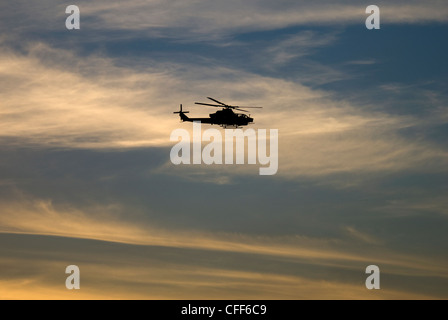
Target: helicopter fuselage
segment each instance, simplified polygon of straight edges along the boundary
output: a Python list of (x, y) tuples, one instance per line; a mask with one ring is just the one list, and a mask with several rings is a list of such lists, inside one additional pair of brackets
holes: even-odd
[(236, 127), (245, 126), (253, 122), (254, 119), (247, 115), (246, 114), (236, 113), (233, 110), (248, 112), (248, 111), (244, 109), (251, 108), (263, 108), (261, 107), (245, 107), (242, 109), (241, 107), (233, 105), (229, 105), (210, 97), (206, 97), (216, 104), (194, 102), (195, 104), (221, 108), (223, 109), (209, 115), (209, 118), (190, 118), (185, 115), (189, 111), (182, 111), (182, 105), (180, 105), (180, 111), (173, 113), (178, 113), (182, 121), (186, 121), (193, 122), (197, 121), (202, 123), (215, 124), (219, 125), (223, 127), (232, 126)]
[(185, 115), (186, 112), (180, 111), (178, 112), (182, 121), (186, 121), (190, 122), (199, 121), (202, 123), (213, 124), (219, 125), (224, 127), (231, 126), (239, 127), (240, 126), (245, 126), (249, 124), (249, 123), (253, 123), (253, 119), (245, 114), (239, 114), (234, 112), (230, 109), (223, 109), (211, 114), (209, 114), (209, 118), (191, 118)]

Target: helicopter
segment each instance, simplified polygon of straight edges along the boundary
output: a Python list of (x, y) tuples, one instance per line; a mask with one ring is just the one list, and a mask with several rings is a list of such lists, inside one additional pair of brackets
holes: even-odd
[[(199, 121), (202, 123), (215, 124), (219, 125), (224, 128), (231, 127), (236, 127), (245, 126), (253, 122), (254, 119), (247, 115), (246, 114), (236, 113), (232, 110), (236, 110), (246, 112), (250, 112), (242, 109), (238, 106), (228, 105), (213, 98), (207, 97), (209, 99), (215, 102), (216, 104), (203, 103), (195, 102), (195, 104), (208, 106), (215, 107), (222, 107), (223, 109), (211, 114), (209, 114), (209, 118), (191, 118), (185, 115), (188, 111), (182, 111), (182, 103), (180, 106), (180, 111), (174, 112), (172, 113), (176, 114), (178, 113), (182, 121), (187, 121), (191, 122), (195, 121)], [(243, 107), (246, 108), (263, 108), (261, 107)]]

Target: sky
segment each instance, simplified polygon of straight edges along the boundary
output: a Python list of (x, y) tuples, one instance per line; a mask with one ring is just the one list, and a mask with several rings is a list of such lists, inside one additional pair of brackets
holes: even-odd
[[(365, 25), (367, 1), (342, 1), (132, 0), (123, 2), (98, 1), (3, 1), (0, 6), (0, 299), (448, 299), (448, 166), (448, 65), (447, 61), (448, 7), (446, 1), (375, 1), (380, 10), (380, 29), (368, 30)], [(278, 129), (279, 165), (276, 175), (259, 175), (259, 165), (172, 165), (170, 133), (179, 128), (191, 132), (193, 126), (172, 113), (182, 104), (191, 116), (204, 117), (217, 110), (193, 104), (206, 101), (208, 96), (232, 104), (263, 107), (252, 111), (252, 129)], [(80, 30), (67, 30), (65, 7), (74, 4), (80, 8)], [(67, 290), (65, 268), (77, 264), (81, 274), (79, 290)], [(381, 289), (368, 291), (365, 284), (369, 264), (380, 268)]]

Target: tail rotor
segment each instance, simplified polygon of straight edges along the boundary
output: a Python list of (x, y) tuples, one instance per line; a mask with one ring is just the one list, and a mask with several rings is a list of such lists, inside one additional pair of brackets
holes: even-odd
[(182, 114), (189, 113), (189, 111), (183, 111), (182, 108), (182, 104), (180, 104), (180, 111), (174, 112), (172, 113), (177, 114)]
[(189, 111), (183, 111), (182, 108), (182, 104), (180, 104), (180, 110), (172, 113), (176, 114), (180, 114), (179, 115), (182, 121), (188, 121), (189, 117), (184, 114), (189, 113)]

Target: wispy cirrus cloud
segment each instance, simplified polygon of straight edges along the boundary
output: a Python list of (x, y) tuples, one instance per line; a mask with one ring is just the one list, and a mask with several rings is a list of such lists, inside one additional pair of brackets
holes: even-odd
[[(196, 101), (204, 91), (217, 98), (224, 96), (243, 105), (253, 105), (265, 107), (256, 115), (257, 127), (280, 129), (280, 175), (287, 177), (323, 175), (340, 172), (358, 172), (397, 171), (412, 167), (421, 167), (425, 170), (441, 170), (443, 166), (425, 167), (428, 161), (442, 161), (446, 155), (444, 151), (420, 141), (414, 141), (399, 135), (398, 129), (421, 126), (424, 121), (411, 115), (395, 115), (379, 112), (369, 112), (343, 100), (335, 100), (330, 92), (311, 88), (299, 83), (222, 67), (209, 68), (198, 66), (166, 63), (162, 66), (149, 66), (142, 70), (116, 65), (115, 59), (93, 56), (81, 60), (73, 53), (39, 44), (31, 45), (26, 54), (5, 50), (1, 52), (0, 80), (5, 84), (1, 89), (4, 96), (0, 122), (3, 127), (1, 137), (4, 144), (30, 144), (51, 147), (97, 149), (105, 148), (166, 147), (173, 145), (169, 138), (172, 129), (178, 126), (178, 121), (172, 113), (177, 108), (173, 101), (181, 103)], [(182, 127), (191, 129), (191, 123), (183, 123)], [(204, 109), (195, 109), (198, 115), (205, 113)]]
[[(197, 230), (165, 230), (156, 224), (151, 227), (151, 221), (140, 216), (135, 212), (115, 204), (94, 206), (81, 208), (71, 206), (53, 205), (51, 201), (22, 195), (19, 202), (13, 201), (1, 201), (1, 207), (3, 214), (0, 218), (0, 233), (27, 234), (98, 240), (135, 245), (163, 246), (169, 247), (210, 250), (228, 252), (248, 253), (281, 257), (315, 260), (317, 264), (332, 265), (348, 268), (354, 262), (368, 263), (369, 259), (373, 259), (379, 263), (407, 269), (411, 272), (423, 273), (430, 272), (435, 275), (446, 276), (444, 267), (426, 261), (417, 257), (402, 255), (395, 255), (392, 259), (393, 252), (386, 253), (383, 242), (350, 226), (343, 227), (349, 238), (313, 238), (296, 235), (274, 237), (270, 236), (221, 233), (215, 234)], [(364, 255), (359, 245), (347, 243), (353, 237), (372, 245), (369, 255)], [(128, 212), (128, 216), (124, 218), (124, 212)]]
[(376, 63), (378, 62), (374, 59), (366, 59), (364, 60), (355, 60), (347, 62), (346, 64), (353, 65), (371, 65)]
[(269, 47), (267, 47), (263, 56), (266, 61), (269, 61), (273, 64), (268, 64), (268, 66), (275, 65), (283, 65), (291, 62), (291, 60), (311, 54), (312, 50), (321, 47), (327, 46), (336, 40), (336, 34), (318, 34), (309, 30), (307, 31), (301, 32), (287, 37), (275, 43), (271, 43)]
[[(142, 31), (146, 36), (206, 40), (216, 40), (229, 35), (254, 31), (272, 30), (304, 25), (334, 25), (363, 24), (366, 17), (365, 10), (367, 5), (355, 4), (351, 1), (339, 1), (336, 6), (333, 1), (320, 1), (316, 3), (305, 1), (281, 1), (274, 4), (265, 0), (246, 2), (237, 0), (225, 1), (190, 0), (186, 1), (149, 1), (133, 0), (122, 4), (115, 4), (108, 1), (80, 1), (76, 4), (81, 8), (83, 29), (93, 32), (100, 30)], [(55, 4), (50, 0), (32, 4), (25, 1), (3, 2), (0, 9), (3, 14), (1, 26), (5, 28), (15, 20), (28, 21), (27, 26), (23, 25), (10, 32), (20, 32), (35, 31), (37, 27), (44, 31), (55, 30), (64, 31), (65, 7), (71, 4), (70, 2)], [(410, 1), (396, 0), (375, 2), (381, 9), (383, 23), (410, 23), (447, 22), (448, 11), (444, 2), (438, 0), (426, 1), (423, 5), (422, 1)], [(105, 35), (97, 34), (95, 36), (105, 39)], [(116, 37), (127, 37), (123, 34), (115, 34)]]
[[(26, 297), (31, 299), (39, 297), (64, 299), (119, 298), (153, 299), (194, 297), (200, 299), (210, 295), (210, 289), (219, 297), (266, 298), (275, 293), (286, 299), (326, 298), (349, 299), (372, 296), (358, 282), (357, 277), (350, 278), (373, 261), (381, 265), (390, 280), (396, 277), (401, 280), (389, 288), (385, 288), (374, 297), (381, 298), (431, 298), (444, 296), (407, 293), (400, 286), (426, 274), (444, 281), (448, 277), (444, 268), (430, 258), (403, 254), (392, 251), (369, 235), (348, 226), (344, 229), (351, 235), (348, 239), (324, 238), (310, 238), (301, 236), (277, 237), (255, 236), (240, 234), (213, 234), (191, 230), (163, 230), (141, 221), (130, 219), (130, 207), (123, 210), (116, 206), (81, 208), (55, 206), (50, 201), (22, 196), (20, 202), (2, 201), (0, 205), (3, 214), (0, 218), (1, 238), (8, 239), (9, 247), (24, 252), (28, 250), (29, 238), (35, 243), (53, 241), (51, 237), (60, 237), (59, 247), (40, 246), (32, 255), (18, 255), (2, 246), (0, 264), (3, 270), (10, 270), (13, 265), (15, 272), (3, 272), (0, 281), (3, 285), (2, 298)], [(75, 262), (82, 270), (82, 290), (76, 295), (63, 289), (63, 272), (66, 266)], [(337, 274), (345, 274), (347, 283), (331, 278)], [(245, 257), (245, 262), (237, 267), (234, 263), (242, 253)], [(108, 294), (111, 285), (123, 288), (118, 292)], [(263, 265), (276, 265), (275, 272)], [(351, 241), (352, 237), (361, 240), (361, 244)], [(38, 293), (29, 286), (41, 288)], [(127, 212), (125, 221), (120, 211)], [(22, 270), (21, 265), (26, 265), (28, 271)], [(116, 254), (123, 258), (117, 262)], [(364, 250), (367, 242), (369, 251)], [(203, 251), (208, 252), (205, 260)], [(44, 259), (35, 259), (44, 255)], [(302, 289), (298, 293), (296, 286)]]
[[(169, 267), (160, 265), (152, 259), (144, 259), (144, 267), (129, 259), (127, 264), (117, 263), (106, 265), (98, 262), (80, 265), (82, 271), (81, 290), (67, 290), (64, 286), (64, 276), (59, 277), (58, 281), (54, 281), (54, 274), (62, 274), (68, 260), (62, 259), (59, 253), (41, 251), (39, 253), (61, 259), (52, 262), (41, 261), (38, 269), (22, 278), (16, 278), (8, 274), (9, 280), (0, 279), (1, 287), (0, 298), (5, 299), (55, 299), (98, 299), (102, 300), (107, 299), (152, 299), (159, 300), (190, 299), (306, 299), (444, 299), (439, 295), (407, 292), (399, 289), (385, 289), (374, 292), (369, 292), (361, 286), (337, 281), (313, 279), (298, 275), (288, 275), (265, 272), (254, 272), (210, 267), (206, 265), (189, 266), (180, 262)], [(0, 262), (2, 267), (25, 271), (21, 266), (27, 265), (30, 269), (30, 262), (25, 259), (16, 259), (5, 262), (3, 258)], [(104, 252), (98, 251), (84, 256), (88, 259), (94, 254), (100, 259), (107, 260), (111, 258)], [(154, 256), (154, 252), (148, 248), (140, 249), (139, 255)], [(181, 253), (170, 253), (180, 260), (191, 252)], [(224, 254), (218, 259), (222, 262), (228, 259)], [(107, 249), (112, 250), (117, 248), (107, 246)], [(76, 244), (76, 240), (71, 241)]]
[[(444, 84), (434, 85), (444, 69), (433, 78), (429, 73), (436, 70), (439, 55), (420, 55), (412, 40), (400, 51), (396, 40), (407, 33), (401, 24), (393, 29), (395, 24), (447, 23), (447, 7), (443, 1), (380, 1), (382, 28), (379, 33), (364, 30), (365, 6), (351, 1), (250, 1), (130, 1), (122, 3), (78, 1), (81, 11), (81, 31), (65, 30), (66, 6), (73, 3), (46, 0), (35, 2), (17, 0), (0, 3), (0, 138), (2, 160), (0, 164), (0, 297), (5, 298), (240, 298), (245, 299), (268, 298), (446, 298), (448, 283), (445, 252), (446, 203), (444, 199), (447, 152), (443, 138), (448, 123)], [(173, 113), (181, 102), (191, 115), (208, 116), (210, 110), (192, 104), (209, 95), (232, 104), (263, 106), (253, 115), (257, 123), (251, 128), (279, 128), (280, 165), (277, 176), (259, 177), (258, 166), (173, 166), (169, 160), (170, 132), (177, 127), (191, 130), (191, 123), (181, 123)], [(82, 271), (82, 289), (78, 294), (64, 289), (65, 266), (78, 263)], [(364, 288), (365, 266), (378, 263), (385, 288), (371, 293)], [(434, 30), (436, 39), (442, 39), (445, 26), (434, 28), (430, 24), (420, 35), (420, 41)], [(442, 47), (425, 42), (424, 52), (443, 52)], [(378, 50), (369, 50), (370, 39), (378, 36)], [(414, 70), (416, 60), (421, 70)]]
[[(94, 5), (86, 6), (87, 15), (100, 17), (101, 23), (96, 23), (96, 27), (101, 28), (104, 24), (120, 28), (134, 30), (156, 30), (162, 34), (176, 37), (179, 32), (206, 35), (212, 38), (218, 35), (252, 31), (277, 29), (300, 25), (321, 24), (333, 25), (361, 23), (366, 19), (365, 6), (348, 1), (338, 2), (337, 6), (331, 1), (313, 3), (306, 1), (297, 1), (293, 2), (285, 1), (278, 2), (274, 5), (268, 1), (262, 0), (253, 1), (246, 3), (236, 0), (223, 2), (217, 1), (187, 1), (180, 3), (173, 1), (153, 1), (149, 2), (135, 1), (127, 2), (125, 9), (121, 6), (112, 6), (107, 3), (95, 2)], [(435, 21), (442, 22), (447, 20), (447, 9), (443, 2), (437, 0), (423, 4), (418, 1), (397, 1), (380, 1), (376, 3), (381, 9), (385, 23), (409, 23)], [(235, 12), (234, 7), (239, 7)], [(129, 14), (123, 14), (124, 10)]]
[(163, 105), (157, 97), (157, 87), (167, 80), (164, 72), (154, 72), (150, 74), (135, 73), (112, 65), (112, 61), (98, 57), (79, 61), (71, 52), (54, 50), (40, 43), (29, 47), (28, 54), (24, 55), (3, 51), (0, 72), (0, 77), (3, 84), (1, 90), (5, 97), (2, 102), (1, 121), (3, 128), (2, 135), (4, 139), (21, 137), (23, 142), (58, 147), (100, 148), (105, 147), (129, 147), (165, 144), (165, 139), (167, 123), (161, 122), (158, 116), (163, 110)]

